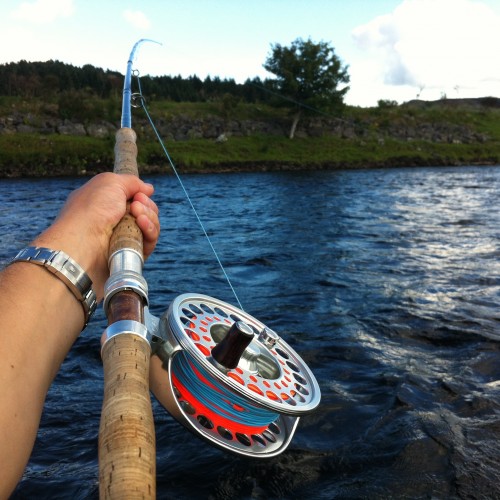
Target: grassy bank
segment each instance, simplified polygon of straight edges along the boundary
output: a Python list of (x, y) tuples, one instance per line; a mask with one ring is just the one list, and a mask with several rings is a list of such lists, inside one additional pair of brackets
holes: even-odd
[[(500, 159), (500, 144), (439, 144), (420, 141), (407, 142), (392, 140), (386, 140), (382, 143), (376, 140), (347, 140), (333, 137), (303, 138), (290, 139), (270, 136), (254, 136), (256, 137), (232, 138), (227, 143), (217, 144), (212, 141), (200, 140), (181, 142), (175, 142), (168, 146), (175, 163), (183, 168), (216, 170), (223, 169), (253, 169), (285, 169), (358, 168), (376, 166), (401, 166), (457, 164), (472, 163), (497, 163)], [(160, 163), (165, 161), (158, 154), (156, 146), (148, 144), (143, 153), (143, 163)]]
[[(419, 141), (406, 142), (386, 139), (383, 144), (375, 140), (347, 140), (331, 137), (289, 139), (272, 136), (255, 136), (251, 137), (235, 137), (223, 144), (201, 139), (187, 141), (167, 143), (167, 148), (174, 163), (181, 171), (202, 172), (308, 169), (359, 168), (402, 166), (483, 164), (500, 164), (500, 144), (496, 142), (481, 144), (442, 144)], [(72, 175), (84, 175), (110, 170), (113, 163), (113, 139), (52, 135), (17, 134), (0, 136), (0, 177), (23, 176)], [(143, 172), (170, 172), (170, 167), (159, 145), (150, 141), (141, 141), (139, 136), (139, 164)]]
[[(322, 136), (289, 139), (284, 136), (258, 133), (246, 136), (230, 136), (227, 142), (218, 143), (211, 139), (166, 140), (166, 145), (172, 159), (180, 171), (205, 172), (247, 170), (366, 168), (377, 166), (396, 166), (494, 164), (500, 163), (500, 108), (466, 105), (458, 106), (432, 106), (424, 104), (416, 106), (382, 106), (375, 108), (347, 108), (342, 120), (358, 131), (348, 137), (341, 137), (326, 129)], [(86, 175), (110, 169), (113, 162), (114, 138), (17, 132), (0, 134), (0, 176)], [(202, 117), (208, 115), (228, 118), (227, 112), (220, 103), (187, 103), (153, 102), (149, 109), (155, 120), (170, 120), (178, 116)], [(160, 146), (149, 131), (142, 126), (138, 128), (139, 162), (143, 172), (169, 172), (168, 163)], [(287, 122), (285, 111), (248, 104), (240, 104), (232, 111), (231, 120), (255, 119)], [(4, 100), (0, 109), (0, 116), (12, 111), (30, 113), (30, 120), (37, 121), (46, 108), (55, 114), (58, 110), (50, 103)], [(435, 126), (465, 132), (473, 139), (446, 141), (419, 138), (419, 130)], [(416, 130), (415, 136), (403, 138), (396, 133), (401, 129)], [(106, 110), (106, 101), (97, 108)]]

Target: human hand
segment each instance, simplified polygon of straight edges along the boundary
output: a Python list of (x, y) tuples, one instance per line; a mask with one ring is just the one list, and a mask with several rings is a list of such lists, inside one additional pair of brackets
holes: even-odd
[(135, 217), (137, 225), (141, 230), (143, 234), (143, 251), (145, 260), (152, 253), (156, 245), (160, 230), (158, 215), (158, 208), (154, 201), (149, 198), (149, 196), (142, 192), (138, 192), (134, 196), (129, 208), (131, 214)]
[(109, 274), (108, 267), (108, 252), (110, 238), (115, 227), (125, 214), (127, 209), (127, 201), (130, 201), (130, 213), (136, 218), (136, 222), (143, 234), (143, 242), (144, 258), (148, 257), (154, 249), (159, 235), (160, 229), (157, 206), (150, 198), (154, 191), (153, 186), (142, 181), (135, 176), (123, 174), (104, 173), (96, 176), (70, 195), (55, 222), (33, 242), (38, 246), (44, 246), (56, 250), (63, 250), (86, 270), (93, 282), (93, 287), (99, 300), (103, 297), (104, 284)]

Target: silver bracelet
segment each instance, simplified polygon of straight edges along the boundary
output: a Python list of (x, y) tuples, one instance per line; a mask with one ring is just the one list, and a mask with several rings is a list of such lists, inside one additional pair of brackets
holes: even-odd
[(62, 251), (55, 251), (47, 248), (30, 246), (23, 249), (14, 257), (10, 263), (19, 262), (30, 262), (44, 267), (60, 279), (69, 289), (83, 306), (85, 317), (85, 329), (92, 315), (96, 309), (97, 303), (96, 295), (92, 288), (92, 281), (84, 270), (72, 259)]

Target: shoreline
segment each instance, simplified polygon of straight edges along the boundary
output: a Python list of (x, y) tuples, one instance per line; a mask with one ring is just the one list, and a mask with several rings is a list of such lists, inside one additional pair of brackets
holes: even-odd
[[(430, 160), (418, 157), (404, 158), (399, 157), (382, 161), (362, 162), (358, 161), (352, 162), (333, 161), (309, 164), (301, 164), (293, 162), (263, 161), (241, 162), (237, 161), (202, 167), (182, 166), (175, 166), (180, 174), (197, 174), (201, 175), (212, 174), (274, 172), (303, 172), (349, 170), (366, 170), (377, 169), (435, 167), (498, 166), (500, 162), (493, 160), (487, 160), (483, 159), (458, 161), (447, 158), (434, 158)], [(50, 172), (41, 170), (41, 166), (30, 166), (14, 167), (5, 171), (0, 171), (0, 179), (46, 178), (65, 177), (91, 177), (103, 172), (111, 171), (112, 164), (109, 169), (101, 168), (90, 168), (77, 171), (63, 167), (51, 167)], [(139, 171), (141, 175), (174, 175), (169, 164), (163, 165), (139, 165)]]
[[(500, 164), (500, 99), (450, 100), (445, 99), (437, 102), (412, 101), (403, 105), (361, 109), (346, 106), (341, 119), (318, 117), (305, 117), (300, 123), (294, 139), (289, 139), (287, 133), (289, 119), (286, 114), (268, 106), (241, 102), (228, 116), (217, 103), (177, 103), (155, 100), (152, 105), (158, 130), (178, 171), (182, 173), (206, 173), (304, 171), (406, 167), (483, 165)], [(36, 99), (4, 98), (3, 107), (0, 99), (0, 178), (87, 176), (111, 170), (114, 163), (114, 136), (119, 125), (105, 110), (116, 109), (111, 99), (92, 99), (96, 116), (79, 116), (80, 106), (75, 109), (71, 119), (64, 116), (58, 104)], [(138, 117), (134, 128), (138, 136), (138, 164), (141, 174), (169, 174), (171, 168), (162, 148), (145, 119)]]

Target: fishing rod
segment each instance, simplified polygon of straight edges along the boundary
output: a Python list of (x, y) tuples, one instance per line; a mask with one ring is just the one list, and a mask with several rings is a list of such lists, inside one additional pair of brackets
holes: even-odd
[[(101, 353), (104, 371), (104, 394), (99, 433), (99, 482), (100, 498), (154, 498), (156, 493), (156, 464), (155, 431), (149, 389), (150, 336), (145, 323), (145, 309), (148, 303), (148, 288), (142, 272), (144, 262), (142, 233), (131, 214), (126, 214), (115, 229), (110, 240), (109, 261), (110, 276), (105, 285), (104, 308), (108, 321), (108, 326), (104, 333)], [(141, 39), (134, 45), (129, 58), (124, 82), (121, 126), (116, 135), (114, 172), (120, 174), (132, 174), (138, 176), (136, 135), (131, 126), (131, 80), (132, 66), (136, 50), (146, 39)]]
[[(321, 396), (319, 386), (313, 374), (296, 351), (273, 330), (241, 309), (207, 295), (188, 293), (175, 297), (162, 317), (155, 317), (149, 311), (147, 284), (142, 274), (143, 261), (141, 232), (130, 215), (126, 214), (112, 235), (109, 254), (110, 276), (105, 287), (104, 308), (108, 318), (102, 349), (105, 390), (99, 437), (100, 498), (155, 498), (155, 436), (149, 389), (172, 416), (196, 435), (225, 451), (253, 458), (271, 457), (282, 453), (289, 445), (302, 415), (309, 413), (319, 405)], [(117, 132), (114, 172), (138, 175), (136, 137), (131, 127), (130, 108), (132, 65), (136, 49), (145, 39), (134, 44), (128, 63), (123, 98), (122, 128)], [(186, 195), (186, 191), (142, 98), (140, 102)]]

